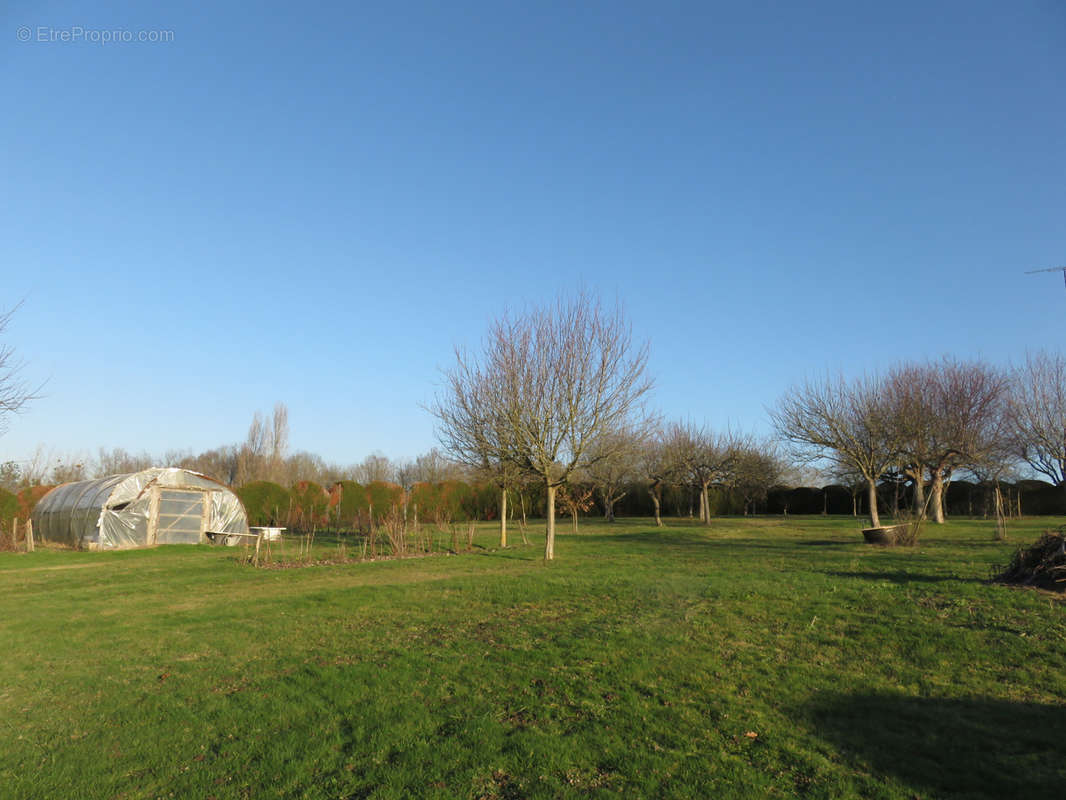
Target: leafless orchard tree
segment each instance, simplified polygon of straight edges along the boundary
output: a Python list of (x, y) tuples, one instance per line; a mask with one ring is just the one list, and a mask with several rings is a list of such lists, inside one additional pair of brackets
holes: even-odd
[(501, 419), (483, 367), (460, 350), (456, 349), (456, 366), (445, 372), (446, 389), (443, 396), (439, 395), (429, 409), (438, 419), (437, 435), (442, 445), (450, 455), (482, 479), (495, 483), (499, 490), (500, 546), (507, 547), (508, 489), (517, 483), (519, 468), (515, 460), (506, 453), (508, 439)]
[(640, 477), (640, 459), (644, 448), (648, 446), (649, 434), (647, 429), (625, 429), (617, 431), (609, 431), (595, 441), (590, 447), (588, 460), (590, 465), (587, 470), (588, 479), (603, 504), (606, 522), (615, 522), (614, 508), (616, 503), (625, 497), (628, 487)]
[[(0, 343), (0, 435), (6, 432), (8, 418), (24, 409), (29, 402), (39, 397), (41, 387), (33, 388), (22, 378), (23, 362), (17, 360), (14, 348), (7, 344)], [(17, 307), (0, 314), (0, 336), (4, 333)]]
[(743, 498), (745, 515), (755, 513), (757, 503), (766, 500), (769, 490), (779, 483), (785, 471), (785, 466), (773, 442), (761, 441), (746, 437), (735, 444), (731, 487)]
[(1012, 371), (1012, 390), (1008, 408), (1008, 420), (1011, 449), (1016, 456), (1057, 485), (1066, 487), (1066, 359), (1063, 355), (1041, 352), (1028, 355), (1024, 364)]
[(867, 488), (867, 481), (859, 472), (852, 468), (836, 465), (823, 477), (830, 482), (847, 488), (851, 496), (853, 512), (853, 517), (857, 517), (859, 505), (858, 498)]
[[(963, 362), (947, 357), (939, 361), (920, 364), (906, 364), (891, 370), (884, 386), (890, 403), (892, 424), (897, 433), (897, 447), (904, 470), (914, 480), (916, 505), (920, 514), (927, 505), (935, 522), (944, 523), (944, 495), (955, 472), (981, 462), (987, 455), (1000, 449), (1005, 434), (1006, 406), (1008, 395), (1008, 379), (1002, 371), (981, 362)], [(926, 504), (923, 484), (928, 476), (931, 494)]]
[(571, 299), (558, 299), (553, 305), (502, 318), (491, 325), (480, 357), (458, 352), (456, 365), (446, 372), (447, 390), (430, 408), (440, 422), (439, 435), (445, 448), (461, 461), (480, 451), (489, 463), (509, 464), (544, 481), (547, 498), (545, 559), (554, 559), (556, 492), (580, 466), (591, 467), (610, 453), (610, 446), (591, 456), (591, 446), (607, 434), (631, 426), (644, 415), (641, 403), (653, 384), (646, 374), (647, 344), (634, 345), (630, 328), (618, 307), (609, 312), (590, 296), (582, 292)]
[(712, 485), (728, 485), (732, 478), (736, 455), (736, 437), (731, 433), (723, 433), (690, 422), (671, 424), (666, 436), (666, 447), (673, 465), (673, 472), (698, 490), (700, 521), (709, 525), (711, 520), (709, 490)]
[(649, 436), (638, 456), (637, 471), (647, 486), (648, 492), (652, 500), (656, 526), (662, 527), (661, 513), (663, 493), (666, 486), (676, 481), (675, 464), (666, 443), (662, 427), (656, 426)]
[(875, 378), (863, 377), (848, 382), (842, 377), (827, 377), (823, 380), (812, 380), (794, 387), (785, 394), (770, 415), (777, 433), (792, 446), (793, 455), (809, 463), (826, 459), (837, 470), (854, 470), (866, 481), (872, 525), (880, 526), (877, 504), (877, 480), (895, 460), (898, 449), (896, 433), (883, 393), (883, 383)]

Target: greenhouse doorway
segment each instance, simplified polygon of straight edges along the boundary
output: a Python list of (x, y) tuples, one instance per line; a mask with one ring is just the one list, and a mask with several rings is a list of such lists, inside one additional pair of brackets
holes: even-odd
[(197, 544), (204, 541), (207, 528), (210, 493), (199, 490), (188, 490), (164, 488), (157, 485), (152, 488), (153, 496), (152, 500), (157, 510), (155, 514), (150, 515), (152, 529), (149, 536), (149, 544), (177, 544), (182, 543)]

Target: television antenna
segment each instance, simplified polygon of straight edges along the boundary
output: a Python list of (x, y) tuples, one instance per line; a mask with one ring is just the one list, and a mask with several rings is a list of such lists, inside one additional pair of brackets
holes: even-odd
[(1057, 272), (1062, 271), (1064, 279), (1064, 283), (1066, 283), (1066, 266), (1059, 266), (1050, 268), (1027, 271), (1025, 274), (1033, 274), (1049, 272)]

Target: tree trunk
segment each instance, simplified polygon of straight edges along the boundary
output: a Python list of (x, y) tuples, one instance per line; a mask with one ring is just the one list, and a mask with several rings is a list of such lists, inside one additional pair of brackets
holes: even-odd
[(500, 507), (500, 548), (507, 548), (507, 488), (501, 488)]
[(915, 512), (918, 517), (924, 519), (925, 507), (925, 497), (924, 476), (920, 471), (916, 476), (913, 476), (914, 486), (914, 500)]
[(572, 528), (575, 535), (578, 533), (578, 511), (576, 506), (571, 509), (572, 523)]
[(546, 539), (545, 560), (554, 560), (555, 529), (555, 499), (557, 487), (547, 484), (547, 506)]
[(706, 525), (710, 525), (711, 519), (709, 501), (709, 497), (708, 484), (703, 484), (701, 488), (700, 498), (701, 514), (701, 519)]
[(932, 476), (930, 504), (932, 512), (933, 521), (938, 524), (943, 524), (945, 520), (944, 513), (944, 490), (943, 477), (940, 469), (935, 469)]
[(606, 514), (605, 516), (607, 522), (612, 523), (615, 521), (614, 508), (614, 500), (605, 497)]
[(650, 493), (653, 504), (654, 510), (655, 523), (657, 527), (662, 527), (661, 512), (661, 500), (655, 489), (651, 489)]
[(995, 512), (996, 514), (996, 539), (1002, 541), (1006, 539), (1005, 519), (1003, 509), (1002, 495), (998, 479), (994, 485)]
[(880, 523), (877, 505), (877, 491), (876, 478), (867, 479), (867, 490), (871, 522), (873, 527), (880, 527)]

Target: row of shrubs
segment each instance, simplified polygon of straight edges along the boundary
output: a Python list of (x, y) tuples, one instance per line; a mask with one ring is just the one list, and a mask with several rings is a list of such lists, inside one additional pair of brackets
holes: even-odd
[(301, 481), (288, 490), (279, 484), (257, 480), (235, 490), (246, 508), (250, 525), (272, 525), (285, 526), (298, 530), (307, 530), (312, 528), (357, 529), (371, 522), (378, 524), (394, 508), (404, 508), (409, 517), (440, 524), (477, 519), (493, 519), (498, 513), (497, 489), (490, 485), (472, 485), (458, 481), (417, 484), (407, 493), (398, 485), (379, 481), (364, 485), (351, 481), (340, 481), (327, 488), (310, 481)]
[[(458, 481), (416, 484), (406, 496), (400, 486), (379, 481), (365, 486), (344, 480), (326, 489), (312, 482), (301, 482), (288, 491), (280, 485), (267, 482), (251, 483), (237, 490), (254, 525), (286, 525), (300, 530), (312, 527), (355, 528), (369, 519), (378, 522), (393, 506), (404, 507), (408, 515), (424, 522), (452, 522), (496, 519), (499, 507), (499, 489), (493, 484), (469, 484)], [(865, 489), (833, 485), (822, 487), (776, 487), (754, 501), (724, 487), (710, 492), (711, 515), (718, 516), (747, 514), (822, 514), (867, 516), (868, 504)], [(1046, 482), (1027, 480), (1000, 485), (1009, 513), (1036, 515), (1066, 515), (1066, 490)], [(993, 515), (993, 486), (988, 483), (957, 481), (949, 484), (945, 506), (947, 514), (962, 517)], [(544, 487), (535, 484), (509, 493), (509, 513), (542, 516), (545, 508)], [(614, 508), (618, 516), (651, 516), (655, 510), (645, 484), (633, 484)], [(663, 514), (688, 517), (697, 512), (697, 494), (683, 486), (672, 486), (663, 493)], [(879, 489), (879, 504), (884, 513), (911, 506), (911, 489), (884, 483)], [(595, 505), (581, 516), (597, 516), (603, 511)]]
[[(402, 508), (410, 518), (425, 523), (445, 524), (479, 519), (492, 520), (498, 516), (499, 490), (494, 484), (469, 484), (459, 481), (417, 484), (407, 493), (398, 485), (378, 481), (366, 485), (342, 480), (327, 487), (305, 480), (288, 489), (274, 482), (256, 481), (235, 489), (247, 511), (250, 525), (286, 526), (298, 531), (319, 528), (350, 530), (378, 523), (394, 508)], [(713, 490), (710, 497), (712, 516), (747, 514), (869, 514), (865, 492), (838, 485), (822, 487), (775, 488), (754, 502), (728, 489)], [(1032, 515), (1066, 515), (1066, 490), (1045, 482), (1024, 480), (1013, 484), (1000, 484), (1011, 512)], [(948, 516), (989, 516), (992, 512), (992, 485), (957, 481), (950, 485), (945, 499)], [(0, 489), (0, 547), (11, 537), (12, 519), (28, 519), (36, 502), (50, 490), (49, 485), (22, 489), (16, 494)], [(615, 513), (620, 516), (650, 516), (655, 512), (645, 484), (633, 484), (616, 504)], [(542, 516), (545, 508), (544, 488), (536, 484), (509, 493), (510, 513)], [(687, 517), (696, 512), (697, 493), (683, 486), (671, 486), (663, 494), (663, 514)], [(907, 507), (911, 501), (909, 488), (884, 484), (879, 489), (882, 510), (890, 513), (896, 505)], [(594, 506), (582, 516), (599, 515), (603, 511)]]

